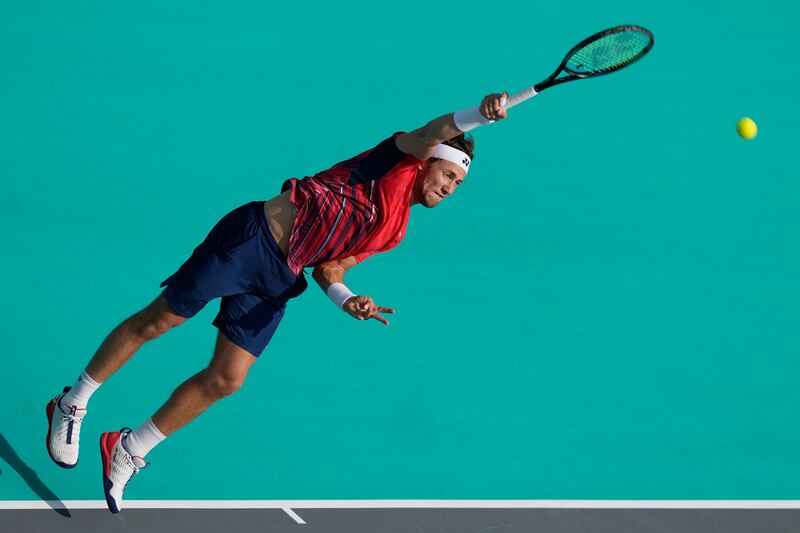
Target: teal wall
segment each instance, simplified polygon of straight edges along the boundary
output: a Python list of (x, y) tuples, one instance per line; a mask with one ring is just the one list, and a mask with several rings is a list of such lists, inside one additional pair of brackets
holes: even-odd
[[(476, 131), (476, 161), (463, 187), (436, 210), (413, 209), (407, 239), (393, 252), (376, 256), (348, 273), (350, 287), (398, 310), (390, 327), (354, 321), (338, 311), (315, 286), (289, 306), (286, 319), (242, 390), (163, 443), (125, 494), (129, 499), (260, 499), (387, 498), (800, 499), (800, 429), (797, 394), (800, 307), (797, 139), (795, 8), (784, 2), (677, 2), (433, 3), (413, 0), (401, 3), (141, 2), (6, 2), (0, 9), (0, 264), (3, 436), (61, 499), (101, 499), (98, 434), (142, 423), (178, 383), (207, 364), (214, 346), (216, 301), (187, 323), (147, 346), (95, 395), (84, 427), (81, 465), (69, 472), (53, 466), (44, 449), (45, 403), (76, 377), (110, 329), (156, 297), (159, 282), (175, 270), (223, 214), (248, 201), (272, 197), (286, 177), (308, 175), (372, 146), (396, 130), (412, 129), (441, 114), (476, 104), (486, 92), (520, 89), (548, 76), (568, 47), (593, 32), (622, 22), (646, 25), (657, 37), (651, 55), (619, 75), (557, 87), (512, 111), (507, 121)], [(0, 499), (36, 498), (20, 476), (0, 459)], [(735, 123), (746, 114), (758, 121), (761, 135), (749, 143), (735, 136)]]

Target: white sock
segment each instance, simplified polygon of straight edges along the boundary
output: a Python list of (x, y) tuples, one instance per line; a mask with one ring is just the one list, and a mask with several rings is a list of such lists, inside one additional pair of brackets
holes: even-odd
[(122, 443), (124, 448), (133, 456), (137, 456), (142, 458), (158, 444), (166, 438), (153, 423), (151, 418), (134, 431), (129, 433)]
[(85, 409), (92, 394), (99, 388), (102, 383), (98, 383), (90, 377), (88, 373), (84, 370), (73, 387), (65, 395), (61, 402), (64, 405), (73, 405), (80, 409)]

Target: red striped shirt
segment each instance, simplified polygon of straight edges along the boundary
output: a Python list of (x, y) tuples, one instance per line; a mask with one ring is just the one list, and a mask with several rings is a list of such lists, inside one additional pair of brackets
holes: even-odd
[(403, 132), (397, 132), (373, 148), (313, 176), (301, 179), (291, 178), (284, 183), (282, 190), (291, 189), (291, 200), (298, 212), (290, 237), (287, 263), (296, 275), (305, 267), (312, 267), (326, 262), (353, 256), (360, 262), (375, 253), (389, 250), (397, 245), (404, 236), (410, 212), (412, 188), (417, 176), (420, 160), (397, 149), (395, 138)]

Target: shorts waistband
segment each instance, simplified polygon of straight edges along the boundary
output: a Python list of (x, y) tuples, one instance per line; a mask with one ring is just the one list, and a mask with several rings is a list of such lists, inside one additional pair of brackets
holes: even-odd
[(250, 206), (258, 212), (257, 218), (262, 229), (271, 236), (271, 232), (269, 228), (268, 223), (264, 211), (264, 205), (265, 201), (254, 201), (250, 203)]
[(258, 220), (262, 230), (265, 234), (270, 250), (281, 262), (281, 266), (285, 267), (287, 273), (291, 273), (293, 277), (297, 277), (291, 270), (288, 265), (287, 260), (275, 239), (269, 226), (264, 210), (264, 205), (265, 201), (253, 201), (250, 205), (258, 212), (256, 216)]

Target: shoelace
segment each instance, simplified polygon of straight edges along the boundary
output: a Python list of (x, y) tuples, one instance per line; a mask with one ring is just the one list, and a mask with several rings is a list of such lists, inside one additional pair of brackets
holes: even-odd
[(70, 406), (69, 412), (65, 412), (61, 406), (59, 406), (62, 422), (66, 422), (67, 425), (62, 426), (62, 431), (66, 432), (69, 431), (68, 423), (73, 422), (72, 433), (72, 444), (77, 445), (79, 440), (79, 429), (85, 413), (85, 409), (84, 414), (78, 415), (77, 412), (78, 410), (76, 406)]
[(145, 463), (141, 466), (137, 466), (133, 459), (133, 457), (129, 454), (124, 457), (126, 462), (133, 470), (134, 474), (138, 474), (141, 469), (147, 468), (151, 463), (146, 461), (142, 458), (139, 458)]
[(132, 456), (128, 455), (125, 458), (126, 464), (131, 468), (133, 472), (132, 474), (125, 483), (122, 490), (125, 490), (130, 480), (134, 475), (138, 474), (141, 469), (148, 467), (150, 463), (145, 461), (141, 458), (144, 463), (141, 467), (137, 466), (134, 461)]
[(79, 415), (75, 414), (73, 409), (73, 412), (69, 413), (62, 413), (62, 421), (68, 422), (71, 421), (77, 424), (82, 423), (83, 415)]
[[(151, 464), (142, 458), (138, 458), (144, 463), (141, 467), (136, 465), (133, 456), (126, 452), (124, 458), (125, 464), (131, 468), (132, 472), (131, 476), (129, 476), (124, 485), (122, 490), (125, 490), (130, 480), (134, 475), (138, 474), (141, 469), (148, 467)], [(132, 430), (130, 428), (124, 427), (119, 431), (127, 436)], [(124, 450), (124, 446), (121, 446), (123, 450)]]

